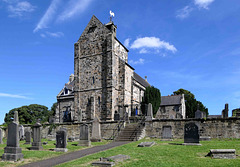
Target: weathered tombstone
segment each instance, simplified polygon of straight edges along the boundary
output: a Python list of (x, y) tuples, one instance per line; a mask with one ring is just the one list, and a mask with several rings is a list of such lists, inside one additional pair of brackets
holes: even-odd
[(26, 131), (25, 135), (25, 139), (27, 141), (23, 144), (31, 144), (31, 132), (30, 131)]
[(19, 133), (18, 135), (19, 128), (17, 123), (15, 122), (13, 122), (8, 125), (8, 130), (7, 145), (4, 149), (4, 154), (2, 156), (2, 160), (5, 161), (15, 161), (22, 160), (23, 158), (22, 150), (19, 146)]
[(83, 124), (81, 125), (80, 126), (80, 140), (78, 146), (91, 146), (90, 136), (89, 129), (88, 125), (87, 124)]
[(171, 126), (163, 126), (162, 133), (162, 139), (170, 139), (168, 140), (172, 139), (172, 130)]
[(32, 129), (33, 133), (33, 138), (32, 147), (30, 147), (30, 150), (43, 150), (42, 144), (41, 141), (41, 133), (40, 128), (41, 130), (41, 126), (40, 122), (37, 122), (37, 123), (33, 125)]
[(149, 102), (147, 112), (147, 116), (146, 121), (152, 121), (153, 117), (153, 113), (152, 104), (150, 103)]
[(24, 126), (23, 125), (19, 125), (19, 137), (20, 141), (23, 140), (24, 140)]
[(92, 136), (91, 141), (94, 142), (100, 142), (101, 140), (101, 129), (99, 119), (96, 115), (92, 124)]
[(156, 142), (140, 142), (142, 143), (138, 144), (138, 147), (151, 147), (156, 144), (154, 143)]
[(0, 127), (0, 144), (4, 144), (3, 143), (2, 137), (3, 139), (2, 133), (2, 129)]
[(210, 158), (219, 159), (235, 159), (236, 157), (236, 150), (234, 149), (211, 149), (209, 154), (208, 155), (212, 157)]
[(19, 124), (18, 115), (18, 111), (14, 111), (14, 122), (18, 124)]
[(228, 103), (226, 103), (225, 106), (224, 118), (228, 118), (228, 114), (229, 110)]
[(194, 123), (187, 123), (186, 125), (185, 123), (184, 130), (184, 145), (200, 145), (199, 142), (199, 133), (198, 126)]
[(67, 144), (67, 131), (64, 129), (60, 129), (60, 130), (56, 132), (56, 149), (55, 147), (54, 151), (61, 152), (66, 152), (69, 150), (66, 148)]

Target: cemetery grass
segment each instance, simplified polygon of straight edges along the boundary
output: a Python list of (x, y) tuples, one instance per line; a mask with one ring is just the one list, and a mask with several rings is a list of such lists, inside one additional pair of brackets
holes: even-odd
[[(57, 142), (55, 141), (49, 141), (46, 139), (42, 139), (42, 142), (47, 142), (47, 145), (41, 145), (43, 146), (43, 150), (42, 151), (38, 151), (28, 150), (27, 148), (31, 147), (31, 144), (27, 145), (24, 145), (25, 141), (20, 141), (20, 147), (22, 148), (22, 152), (24, 155), (24, 159), (23, 161), (13, 162), (5, 162), (0, 160), (0, 166), (7, 167), (17, 166), (32, 162), (33, 162), (58, 156), (64, 154), (63, 152), (56, 152), (52, 151), (56, 146), (53, 144)], [(67, 147), (68, 151), (67, 153), (87, 148), (89, 147), (77, 146), (78, 142), (79, 141), (74, 141), (76, 142), (68, 142), (68, 143)], [(104, 142), (92, 142), (91, 144), (94, 146), (107, 144), (108, 142), (104, 140), (102, 141)], [(1, 157), (4, 152), (4, 147), (6, 147), (6, 144), (0, 144), (0, 155)], [(6, 143), (6, 140), (3, 140), (4, 143)]]
[[(236, 149), (236, 154), (240, 155), (240, 139), (224, 139), (220, 140), (216, 139), (212, 139), (211, 141), (201, 141), (202, 146), (186, 146), (180, 145), (184, 140), (165, 141), (161, 141), (158, 139), (142, 139), (141, 141), (134, 142), (121, 146), (105, 151), (94, 154), (72, 161), (62, 164), (61, 164), (56, 167), (69, 167), (88, 166), (90, 167), (92, 162), (98, 161), (100, 157), (107, 157), (116, 155), (121, 154), (128, 155), (132, 158), (121, 163), (117, 163), (116, 166), (133, 167), (159, 167), (157, 166), (166, 167), (191, 167), (193, 166), (200, 167), (204, 166), (209, 167), (217, 167), (221, 166), (228, 167), (235, 167), (240, 166), (240, 156), (234, 159), (212, 159), (209, 157), (205, 157), (209, 152), (210, 149)], [(156, 144), (151, 147), (137, 147), (138, 144), (142, 142), (150, 142), (155, 140)]]

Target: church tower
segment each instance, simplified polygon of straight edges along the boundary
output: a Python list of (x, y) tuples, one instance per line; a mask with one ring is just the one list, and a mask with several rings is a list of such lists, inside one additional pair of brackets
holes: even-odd
[[(74, 44), (74, 81), (75, 79), (74, 88), (74, 121), (79, 121), (92, 120), (96, 115), (102, 120), (113, 120), (114, 113), (119, 110), (119, 106), (124, 106), (125, 82), (126, 66), (128, 59), (128, 51), (116, 38), (116, 27), (111, 20), (108, 24), (103, 24), (93, 15), (90, 21), (77, 42)], [(130, 68), (129, 82), (131, 82), (131, 78), (134, 69)], [(131, 92), (130, 95), (130, 99), (129, 103), (131, 103)], [(128, 90), (131, 91), (131, 85)]]

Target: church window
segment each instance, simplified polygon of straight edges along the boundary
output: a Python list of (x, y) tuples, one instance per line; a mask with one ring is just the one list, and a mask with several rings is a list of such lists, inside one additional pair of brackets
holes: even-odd
[(68, 89), (66, 87), (64, 93), (66, 96), (68, 93)]
[(93, 85), (95, 82), (95, 78), (93, 76), (92, 79)]
[(98, 97), (98, 103), (100, 106), (100, 97)]
[(97, 26), (94, 26), (90, 27), (87, 33), (91, 33), (94, 32)]

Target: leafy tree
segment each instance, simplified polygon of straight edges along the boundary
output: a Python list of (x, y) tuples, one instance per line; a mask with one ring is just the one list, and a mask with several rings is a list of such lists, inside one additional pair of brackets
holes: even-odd
[(146, 113), (146, 108), (145, 106), (150, 103), (152, 104), (153, 110), (153, 114), (155, 115), (159, 108), (161, 103), (161, 95), (160, 90), (152, 86), (151, 87), (147, 87), (144, 93), (144, 94), (141, 104), (141, 109), (143, 114), (145, 115)]
[(240, 108), (235, 108), (237, 109), (233, 109), (232, 112), (232, 117), (236, 117), (236, 113), (240, 111)]
[(47, 119), (48, 121), (50, 117), (54, 115), (55, 115), (56, 110), (57, 106), (57, 102), (53, 103), (53, 104), (48, 114), (48, 119)]
[(175, 95), (179, 95), (184, 94), (185, 99), (186, 113), (186, 117), (189, 118), (193, 118), (195, 117), (195, 113), (197, 110), (198, 108), (201, 111), (205, 112), (207, 117), (208, 113), (208, 108), (205, 107), (202, 103), (202, 102), (196, 100), (194, 94), (193, 94), (189, 91), (181, 88), (181, 89), (178, 90), (172, 93)]
[(34, 104), (32, 104), (28, 106), (24, 106), (17, 108), (15, 108), (9, 111), (9, 113), (6, 113), (4, 121), (8, 124), (13, 121), (14, 117), (14, 111), (18, 111), (19, 123), (22, 124), (31, 124), (35, 123), (39, 118), (41, 121), (42, 122), (46, 122), (48, 119), (49, 112), (47, 107), (42, 105)]

